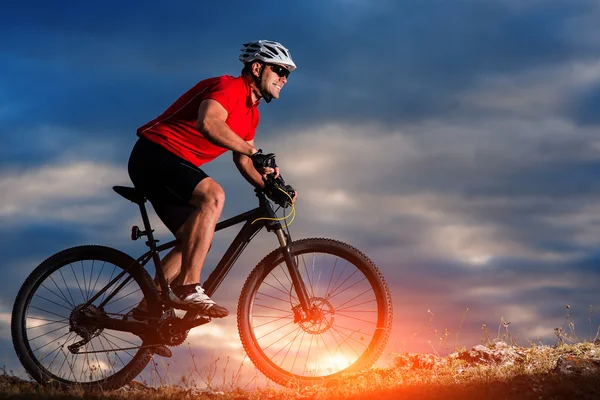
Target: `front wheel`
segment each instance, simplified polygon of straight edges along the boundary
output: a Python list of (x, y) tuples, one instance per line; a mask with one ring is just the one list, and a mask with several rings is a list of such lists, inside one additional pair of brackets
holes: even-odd
[(392, 322), (392, 303), (389, 290), (380, 271), (371, 260), (356, 248), (336, 240), (312, 238), (293, 242), (290, 247), (308, 294), (311, 311), (308, 315), (302, 310), (287, 267), (280, 249), (273, 251), (258, 264), (247, 279), (239, 301), (237, 314), (240, 337), (246, 352), (257, 368), (272, 380), (286, 386), (314, 384), (349, 373), (358, 372), (373, 365), (384, 349), (390, 334)]

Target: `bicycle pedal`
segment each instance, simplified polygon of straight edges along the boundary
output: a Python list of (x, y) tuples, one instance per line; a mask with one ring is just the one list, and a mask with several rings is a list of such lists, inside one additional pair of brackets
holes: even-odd
[(153, 352), (158, 355), (163, 357), (168, 358), (172, 357), (172, 352), (167, 346), (163, 345), (156, 346), (158, 347), (153, 348)]

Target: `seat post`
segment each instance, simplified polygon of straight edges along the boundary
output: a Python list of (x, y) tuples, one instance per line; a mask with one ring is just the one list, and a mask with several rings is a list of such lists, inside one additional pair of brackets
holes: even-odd
[(149, 246), (151, 255), (155, 266), (157, 270), (155, 274), (155, 279), (158, 279), (158, 283), (163, 290), (167, 293), (170, 289), (169, 287), (169, 283), (162, 272), (157, 271), (162, 268), (160, 259), (156, 244), (159, 240), (154, 239), (153, 231), (152, 231), (147, 211), (143, 201), (139, 203), (139, 206), (144, 226), (148, 240), (146, 243)]
[(140, 202), (139, 205), (140, 210), (144, 226), (144, 229), (148, 238), (148, 245), (153, 252), (156, 248), (156, 241), (154, 238), (150, 223), (148, 214), (145, 206), (143, 202)]

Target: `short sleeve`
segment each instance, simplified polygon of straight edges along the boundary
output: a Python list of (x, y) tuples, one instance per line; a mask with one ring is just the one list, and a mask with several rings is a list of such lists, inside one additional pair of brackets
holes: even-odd
[(228, 76), (222, 76), (210, 90), (204, 97), (204, 99), (212, 99), (220, 103), (226, 110), (230, 115), (236, 107), (239, 100), (239, 90), (236, 86), (235, 80)]

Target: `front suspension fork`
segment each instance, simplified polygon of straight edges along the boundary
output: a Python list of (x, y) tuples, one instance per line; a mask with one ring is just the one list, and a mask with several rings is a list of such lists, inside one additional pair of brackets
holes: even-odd
[(310, 315), (310, 299), (304, 283), (302, 279), (296, 262), (291, 253), (291, 246), (285, 234), (282, 229), (277, 229), (275, 233), (279, 241), (281, 250), (286, 264), (296, 293), (303, 311), (304, 311), (304, 315)]

